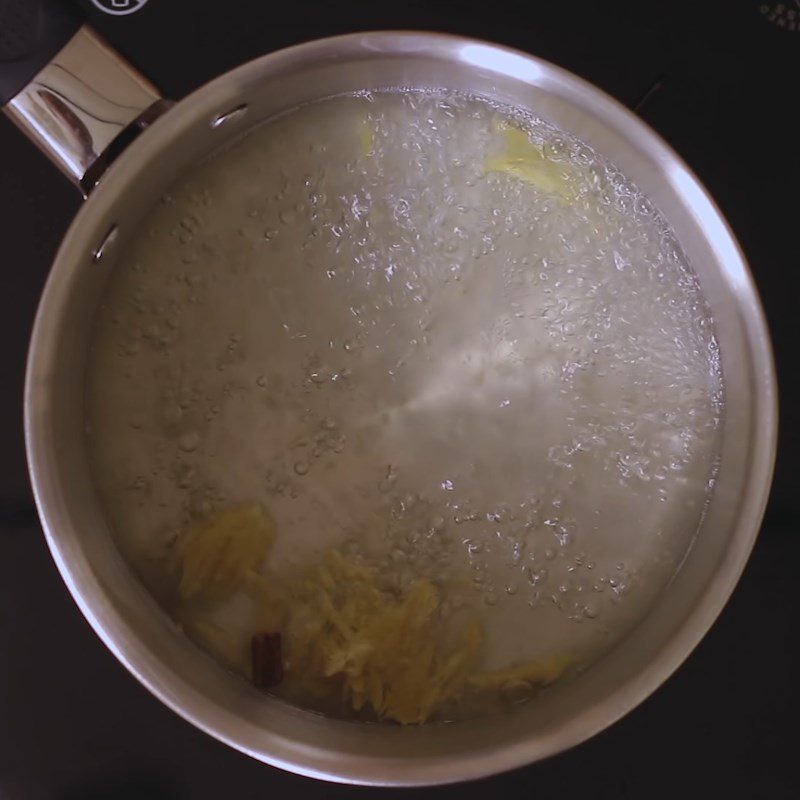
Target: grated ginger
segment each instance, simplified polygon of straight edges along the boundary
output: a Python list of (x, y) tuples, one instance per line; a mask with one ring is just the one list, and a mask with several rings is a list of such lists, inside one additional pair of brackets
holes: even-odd
[(259, 572), (273, 538), (273, 525), (258, 505), (242, 505), (223, 511), (184, 534), (177, 547), (180, 564), (179, 595), (186, 603), (183, 610), (186, 632), (225, 664), (249, 673), (246, 642), (215, 621), (214, 612), (242, 591), (252, 605), (252, 630), (279, 632), (285, 645), (284, 679), (290, 693), (331, 701), (342, 700), (355, 711), (370, 707), (377, 717), (405, 724), (422, 724), (446, 704), (472, 692), (501, 691), (510, 684), (521, 683), (529, 688), (547, 685), (561, 676), (570, 661), (559, 655), (500, 670), (475, 672), (483, 637), (482, 626), (475, 620), (467, 623), (449, 645), (445, 645), (445, 625), (439, 614), (441, 599), (432, 581), (420, 579), (400, 598), (381, 589), (376, 571), (331, 549), (319, 565), (287, 579), (268, 578)]
[(186, 533), (179, 542), (177, 551), (180, 562), (180, 579), (178, 590), (181, 597), (186, 600), (202, 596), (222, 597), (232, 593), (241, 586), (248, 571), (255, 570), (262, 564), (274, 535), (273, 525), (258, 505), (244, 505), (231, 508), (212, 517)]
[(370, 705), (377, 716), (405, 724), (424, 723), (435, 710), (464, 687), (482, 641), (482, 633), (478, 623), (467, 625), (452, 648), (447, 652), (440, 644), (442, 637), (441, 624), (436, 617), (440, 602), (436, 589), (430, 581), (422, 580), (415, 583), (404, 598), (396, 599), (378, 589), (375, 571), (344, 558), (332, 550), (310, 577), (297, 583), (294, 592), (295, 612), (289, 621), (287, 675), (304, 690), (319, 697), (342, 696), (356, 711)]
[(487, 157), (484, 163), (484, 173), (503, 173), (521, 180), (544, 192), (556, 195), (562, 203), (568, 204), (576, 200), (576, 193), (568, 178), (565, 166), (549, 160), (530, 139), (525, 131), (506, 123), (495, 123), (495, 131), (502, 136), (504, 144), (503, 152)]

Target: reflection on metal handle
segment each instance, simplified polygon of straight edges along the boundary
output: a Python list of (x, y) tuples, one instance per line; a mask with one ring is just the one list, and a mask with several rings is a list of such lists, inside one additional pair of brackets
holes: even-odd
[(170, 103), (162, 99), (156, 88), (109, 47), (90, 28), (83, 26), (43, 70), (9, 102), (3, 110), (53, 162), (86, 194), (97, 181), (106, 164), (108, 147), (121, 133), (132, 126), (144, 127), (162, 112)]

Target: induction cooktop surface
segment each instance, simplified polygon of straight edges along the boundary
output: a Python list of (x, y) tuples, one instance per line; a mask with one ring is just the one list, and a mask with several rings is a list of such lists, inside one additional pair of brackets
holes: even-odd
[[(308, 39), (358, 30), (411, 29), (446, 31), (495, 41), (541, 56), (584, 77), (635, 110), (677, 150), (711, 191), (743, 246), (761, 294), (773, 336), (781, 393), (780, 449), (773, 492), (763, 528), (747, 570), (723, 614), (696, 651), (659, 691), (627, 717), (585, 744), (540, 764), (466, 786), (414, 791), (417, 797), (563, 797), (622, 798), (721, 795), (780, 798), (799, 795), (789, 729), (797, 714), (796, 579), (800, 533), (800, 483), (793, 456), (798, 450), (796, 324), (800, 261), (798, 226), (800, 171), (797, 101), (800, 84), (800, 2), (722, 1), (669, 3), (509, 0), (304, 3), (285, 6), (242, 0), (86, 0), (78, 4), (92, 24), (171, 98), (179, 98), (218, 74), (264, 53)], [(33, 505), (24, 461), (21, 398), (27, 342), (37, 301), (58, 243), (80, 205), (80, 196), (4, 118), (0, 118), (0, 223), (4, 248), (0, 276), (0, 355), (4, 368), (0, 385), (0, 560), (5, 572), (0, 591), (0, 798), (106, 798), (327, 797), (374, 796), (382, 790), (331, 786), (271, 769), (231, 750), (190, 726), (149, 695), (94, 636), (66, 591), (47, 552)]]

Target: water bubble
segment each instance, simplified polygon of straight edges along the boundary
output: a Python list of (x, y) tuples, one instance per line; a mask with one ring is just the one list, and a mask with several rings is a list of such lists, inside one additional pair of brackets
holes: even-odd
[(428, 528), (430, 532), (435, 534), (440, 533), (444, 530), (446, 526), (446, 522), (445, 518), (441, 514), (437, 514), (429, 520)]
[(472, 555), (482, 552), (484, 548), (484, 545), (482, 541), (474, 539), (466, 539), (462, 542), (466, 547), (469, 554)]
[(397, 478), (397, 470), (391, 465), (389, 465), (386, 470), (384, 476), (378, 484), (380, 491), (385, 492), (390, 491), (396, 482)]
[(533, 693), (533, 686), (529, 682), (519, 679), (513, 679), (504, 683), (500, 688), (500, 693), (504, 700), (513, 704), (519, 704), (529, 700)]
[(178, 445), (181, 450), (185, 452), (192, 452), (197, 448), (200, 442), (200, 435), (195, 431), (183, 433), (179, 438)]
[(331, 372), (329, 368), (325, 366), (323, 366), (313, 370), (309, 374), (309, 379), (314, 383), (318, 385), (323, 384), (329, 381), (331, 377)]
[(295, 473), (300, 476), (303, 476), (307, 474), (309, 470), (309, 466), (307, 462), (303, 461), (296, 461), (293, 468)]
[(530, 567), (526, 567), (525, 572), (528, 581), (531, 585), (536, 586), (548, 579), (548, 570), (543, 567), (539, 569), (533, 569)]
[(412, 510), (417, 504), (420, 498), (415, 493), (411, 492), (406, 492), (403, 496), (401, 500), (401, 505), (404, 511)]

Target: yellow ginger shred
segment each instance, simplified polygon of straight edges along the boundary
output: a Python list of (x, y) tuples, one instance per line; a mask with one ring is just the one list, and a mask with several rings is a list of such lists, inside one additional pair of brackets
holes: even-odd
[(288, 626), (289, 658), (287, 667), (304, 689), (320, 696), (333, 696), (339, 693), (356, 711), (370, 705), (377, 716), (406, 724), (423, 723), (444, 702), (464, 686), (483, 639), (478, 624), (467, 626), (449, 653), (440, 646), (441, 630), (436, 615), (440, 601), (436, 589), (430, 581), (420, 580), (399, 600), (378, 589), (376, 573), (331, 551), (312, 577), (300, 583), (296, 590), (295, 609)]
[(226, 664), (249, 670), (245, 645), (207, 617), (207, 600), (222, 601), (240, 589), (252, 597), (254, 630), (280, 630), (285, 642), (284, 677), (298, 692), (328, 700), (342, 700), (356, 711), (370, 707), (377, 717), (405, 724), (423, 724), (449, 701), (455, 701), (467, 691), (497, 690), (512, 681), (525, 681), (534, 686), (546, 685), (561, 677), (570, 660), (557, 655), (501, 670), (474, 672), (483, 639), (482, 627), (476, 619), (466, 624), (449, 645), (444, 645), (444, 623), (439, 619), (440, 595), (432, 581), (420, 578), (401, 598), (381, 589), (376, 571), (331, 549), (319, 565), (288, 580), (277, 582), (258, 572), (273, 538), (273, 524), (258, 505), (241, 505), (216, 514), (184, 534), (177, 547), (180, 564), (179, 592), (184, 601), (203, 600), (203, 604), (190, 603), (185, 607), (187, 633)]
[(273, 525), (258, 505), (244, 505), (231, 508), (213, 516), (187, 532), (179, 542), (177, 552), (180, 562), (179, 594), (185, 600), (203, 596), (222, 597), (236, 591), (243, 583), (247, 572), (258, 568), (263, 561), (274, 536)]
[(530, 139), (525, 131), (506, 122), (494, 124), (494, 130), (502, 136), (504, 147), (502, 152), (487, 157), (484, 163), (484, 173), (503, 173), (528, 183), (543, 192), (556, 195), (563, 204), (572, 203), (576, 198), (576, 192), (569, 179), (566, 166), (549, 160)]

